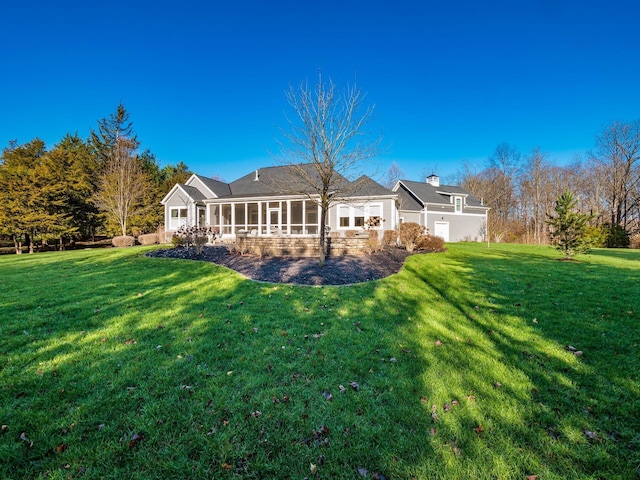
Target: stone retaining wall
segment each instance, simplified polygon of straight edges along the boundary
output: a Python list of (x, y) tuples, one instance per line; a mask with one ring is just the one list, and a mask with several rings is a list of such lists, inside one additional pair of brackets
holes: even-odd
[[(315, 257), (319, 256), (319, 239), (316, 237), (294, 237), (278, 236), (262, 237), (237, 234), (235, 242), (236, 249), (245, 253), (249, 253), (259, 255), (305, 257)], [(329, 256), (360, 255), (367, 253), (368, 247), (368, 238), (365, 236), (354, 238), (326, 238)]]

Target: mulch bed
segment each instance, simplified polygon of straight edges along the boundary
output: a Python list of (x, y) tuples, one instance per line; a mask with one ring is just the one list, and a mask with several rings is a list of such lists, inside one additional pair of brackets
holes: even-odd
[(204, 247), (202, 255), (196, 255), (195, 249), (177, 248), (156, 250), (147, 254), (151, 257), (162, 258), (171, 258), (208, 261), (230, 268), (250, 279), (265, 282), (310, 285), (344, 285), (358, 283), (383, 278), (398, 272), (408, 256), (413, 254), (401, 248), (388, 248), (369, 255), (358, 256), (328, 257), (324, 266), (319, 266), (317, 258), (263, 257), (230, 253), (227, 247), (221, 246)]

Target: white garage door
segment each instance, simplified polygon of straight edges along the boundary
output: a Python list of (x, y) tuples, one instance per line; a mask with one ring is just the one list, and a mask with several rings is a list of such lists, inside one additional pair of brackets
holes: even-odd
[(445, 243), (449, 241), (449, 223), (447, 222), (435, 222), (434, 225), (434, 236), (440, 237), (444, 239)]

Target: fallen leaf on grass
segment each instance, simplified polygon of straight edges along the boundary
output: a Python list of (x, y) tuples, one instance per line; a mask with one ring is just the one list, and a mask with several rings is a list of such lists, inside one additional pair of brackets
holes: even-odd
[(356, 391), (359, 391), (359, 384), (356, 382), (353, 381), (349, 383), (349, 384), (352, 389)]
[(325, 390), (322, 391), (322, 396), (328, 401), (332, 401), (332, 395), (329, 391)]
[(59, 444), (55, 449), (56, 453), (62, 453), (68, 449), (68, 444), (64, 443), (63, 444)]
[(342, 385), (339, 385), (338, 387), (341, 393), (345, 393), (346, 392), (346, 388)]
[(137, 344), (137, 341), (131, 338), (126, 340), (125, 339), (124, 344), (129, 345), (133, 344)]
[(310, 463), (310, 472), (315, 475), (317, 472), (317, 465)]
[(21, 432), (21, 433), (19, 437), (21, 440), (29, 444), (28, 445), (27, 449), (33, 446), (33, 441), (32, 441), (27, 437), (25, 432)]
[(502, 384), (499, 382), (495, 382), (494, 384), (494, 388), (498, 388), (497, 389), (502, 387)]
[(451, 405), (449, 403), (445, 403), (443, 407), (444, 411), (450, 411), (451, 409)]
[(435, 342), (435, 346), (441, 346), (442, 344), (443, 343), (439, 340), (436, 340)]
[(385, 476), (382, 474), (377, 472), (373, 474), (372, 477), (373, 480), (387, 480)]
[(144, 438), (144, 434), (140, 433), (134, 433), (131, 438), (128, 444), (128, 448), (131, 449), (138, 445)]
[(431, 436), (436, 436), (438, 432), (437, 429), (436, 429), (432, 427), (433, 428), (430, 428), (429, 432)]
[(230, 470), (234, 467), (226, 462), (222, 464), (222, 468), (228, 470)]
[(526, 480), (537, 480), (539, 476), (537, 475), (528, 475), (527, 477), (526, 475)]
[(8, 425), (4, 424), (2, 425), (0, 430), (2, 434), (6, 433), (8, 430)]
[(597, 440), (598, 438), (597, 434), (594, 432), (587, 430), (585, 430), (584, 433), (589, 439), (593, 440)]
[(206, 434), (209, 436), (213, 435), (217, 432), (216, 431), (215, 427), (211, 427), (208, 433)]
[(368, 470), (366, 468), (360, 467), (359, 469), (358, 467), (358, 472), (361, 476), (366, 477), (368, 474)]
[(483, 425), (481, 423), (478, 427), (474, 428), (474, 431), (477, 433), (483, 433), (484, 431)]

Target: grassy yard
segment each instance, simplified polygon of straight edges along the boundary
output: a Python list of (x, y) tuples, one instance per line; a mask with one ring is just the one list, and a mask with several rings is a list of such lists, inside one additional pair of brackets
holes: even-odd
[(179, 478), (321, 478), (454, 479), (631, 479), (640, 477), (640, 251), (599, 250), (574, 262), (556, 262), (558, 254), (550, 248), (513, 245), (452, 244), (446, 253), (411, 256), (400, 273), (384, 280), (350, 287), (297, 287), (255, 283), (214, 264), (143, 257), (148, 247), (0, 257), (0, 478), (168, 479)]

